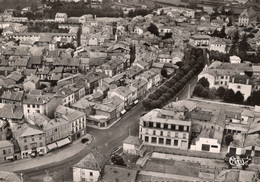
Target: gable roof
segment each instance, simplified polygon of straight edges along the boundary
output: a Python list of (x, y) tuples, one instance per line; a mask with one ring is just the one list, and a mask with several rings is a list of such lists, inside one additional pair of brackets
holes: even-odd
[(124, 143), (133, 145), (138, 146), (140, 146), (142, 143), (141, 139), (138, 138), (140, 137), (134, 136), (129, 135), (123, 142)]
[(45, 133), (39, 129), (35, 126), (34, 126), (27, 124), (23, 124), (22, 126), (15, 131), (15, 136), (18, 137), (23, 137), (42, 134)]
[(97, 150), (93, 150), (88, 154), (81, 160), (76, 164), (75, 163), (74, 167), (85, 169), (89, 169), (93, 170), (100, 171), (102, 170), (105, 164), (105, 160), (103, 155)]

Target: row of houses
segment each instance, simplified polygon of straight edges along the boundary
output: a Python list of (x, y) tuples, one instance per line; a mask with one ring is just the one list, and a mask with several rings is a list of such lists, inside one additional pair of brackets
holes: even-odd
[[(60, 105), (55, 107), (53, 115), (55, 115), (54, 119), (51, 119), (41, 112), (31, 112), (27, 117), (26, 122), (24, 122), (12, 129), (13, 133), (13, 140), (1, 140), (0, 150), (3, 151), (0, 155), (0, 162), (3, 162), (31, 157), (34, 157), (38, 155), (43, 155), (50, 151), (68, 144), (86, 134), (86, 114), (82, 112)], [(36, 109), (43, 109), (36, 103), (31, 106)], [(2, 120), (0, 121), (6, 123), (6, 121)]]

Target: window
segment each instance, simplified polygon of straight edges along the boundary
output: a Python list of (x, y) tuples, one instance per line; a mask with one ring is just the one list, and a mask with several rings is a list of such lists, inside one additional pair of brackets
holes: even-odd
[(160, 128), (161, 126), (161, 124), (160, 123), (156, 123), (156, 128)]
[(34, 138), (32, 136), (32, 141), (34, 141)]
[(90, 172), (90, 176), (93, 176), (93, 172)]
[(164, 129), (168, 129), (168, 124), (164, 124)]
[(185, 140), (186, 138), (186, 134), (184, 132), (183, 137)]
[(202, 144), (202, 150), (205, 151), (209, 151), (210, 149), (210, 145)]
[(237, 89), (240, 89), (242, 87), (239, 85), (238, 84)]
[(24, 147), (25, 150), (28, 150), (28, 148), (26, 144)]
[(27, 141), (26, 137), (24, 140), (24, 143), (28, 142)]
[(145, 142), (149, 142), (149, 137), (147, 136), (145, 136)]
[(166, 145), (171, 145), (171, 139), (166, 139)]
[(35, 108), (35, 105), (33, 103), (32, 107)]
[(184, 131), (184, 126), (179, 125), (181, 126), (179, 126), (179, 131)]
[(212, 148), (217, 148), (219, 147), (215, 145), (211, 145)]
[(171, 134), (168, 130), (167, 135), (169, 138), (171, 135)]
[(178, 140), (174, 140), (174, 146), (178, 146)]
[(5, 149), (4, 151), (3, 149), (3, 155), (7, 154), (6, 153)]
[(39, 140), (42, 140), (42, 136), (39, 136)]
[(154, 143), (157, 143), (157, 138), (156, 137), (152, 137), (152, 141), (150, 142)]
[(27, 107), (30, 108), (30, 106), (31, 105), (27, 104)]
[(156, 135), (156, 130), (153, 130), (153, 135)]
[(160, 135), (163, 136), (163, 131), (160, 131)]
[(164, 144), (164, 138), (159, 138), (159, 144)]
[(40, 143), (40, 147), (44, 146), (43, 145), (41, 141)]
[(153, 122), (149, 122), (149, 127), (153, 127)]
[(58, 130), (59, 129), (55, 128), (55, 132), (58, 132)]
[(175, 125), (171, 125), (171, 130), (175, 130)]
[(175, 133), (175, 138), (178, 138), (178, 133)]

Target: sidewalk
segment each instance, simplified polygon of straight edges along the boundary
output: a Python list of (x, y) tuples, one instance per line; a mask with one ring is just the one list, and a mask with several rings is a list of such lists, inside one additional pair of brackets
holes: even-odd
[[(32, 169), (33, 168), (37, 168), (46, 165), (56, 162), (60, 162), (73, 156), (81, 152), (84, 148), (88, 146), (89, 145), (83, 144), (81, 142), (81, 138), (71, 144), (65, 147), (58, 149), (58, 151), (54, 151), (46, 154), (46, 155), (40, 157), (23, 159), (12, 162), (0, 164), (0, 171), (10, 171), (14, 172), (24, 170)], [(84, 137), (84, 138), (88, 136), (84, 135), (82, 138)]]

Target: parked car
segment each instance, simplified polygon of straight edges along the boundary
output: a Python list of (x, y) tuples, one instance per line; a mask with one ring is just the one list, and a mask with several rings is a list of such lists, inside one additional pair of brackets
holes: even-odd
[(81, 141), (81, 143), (85, 143), (89, 141), (89, 139), (87, 138), (82, 138)]

